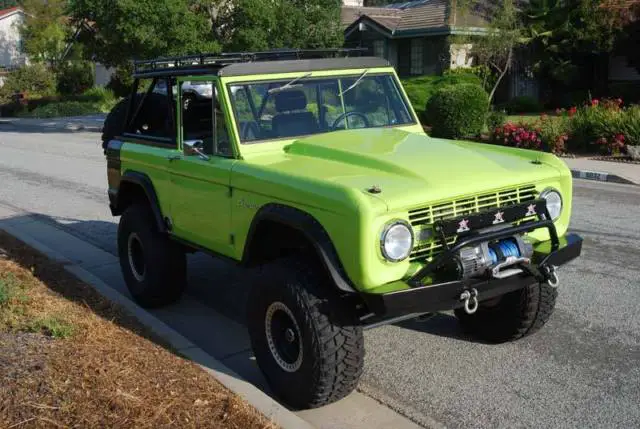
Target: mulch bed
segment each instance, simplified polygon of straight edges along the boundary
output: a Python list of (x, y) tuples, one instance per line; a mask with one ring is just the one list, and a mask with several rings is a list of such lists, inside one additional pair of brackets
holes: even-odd
[[(97, 294), (94, 289), (78, 280), (58, 265), (0, 230), (0, 280), (24, 286), (20, 301), (0, 305), (0, 338), (0, 428), (236, 428), (240, 429), (275, 428), (274, 424), (191, 362), (177, 355), (151, 334), (132, 317)], [(30, 326), (23, 318), (57, 315), (73, 327), (73, 334), (66, 338), (53, 338), (45, 332), (26, 333), (20, 326)], [(19, 307), (20, 311), (9, 313)]]

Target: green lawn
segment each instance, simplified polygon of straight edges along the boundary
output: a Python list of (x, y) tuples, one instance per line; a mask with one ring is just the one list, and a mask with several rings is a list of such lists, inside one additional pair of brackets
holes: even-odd
[(506, 121), (506, 122), (519, 123), (532, 123), (539, 119), (540, 118), (540, 114), (525, 114), (521, 115), (511, 115), (507, 116)]

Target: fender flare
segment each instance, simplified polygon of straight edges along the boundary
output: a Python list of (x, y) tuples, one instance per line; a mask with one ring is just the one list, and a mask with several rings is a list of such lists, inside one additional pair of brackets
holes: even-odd
[(272, 221), (293, 228), (302, 234), (312, 245), (334, 283), (339, 290), (350, 293), (358, 293), (346, 273), (330, 237), (322, 225), (311, 215), (301, 210), (292, 207), (279, 204), (268, 204), (260, 208), (253, 219), (247, 237), (242, 259), (242, 264), (247, 265), (251, 258), (252, 241), (261, 222)]
[(122, 207), (121, 192), (122, 188), (127, 184), (131, 184), (142, 189), (146, 197), (153, 214), (158, 230), (162, 233), (167, 232), (167, 226), (161, 211), (157, 194), (150, 178), (144, 173), (133, 171), (126, 171), (123, 175), (120, 181), (120, 185), (118, 192), (115, 196), (115, 200), (112, 207), (112, 211), (114, 215), (118, 215), (124, 213), (124, 207)]

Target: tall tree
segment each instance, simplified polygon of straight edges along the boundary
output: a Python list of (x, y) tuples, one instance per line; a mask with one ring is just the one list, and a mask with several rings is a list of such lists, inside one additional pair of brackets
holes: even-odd
[(340, 25), (340, 0), (238, 0), (224, 25), (230, 30), (229, 42), (225, 45), (228, 50), (260, 50), (282, 48), (316, 48), (339, 47), (343, 45), (343, 34)]
[(211, 25), (206, 16), (194, 11), (189, 0), (108, 0), (69, 0), (69, 9), (75, 23), (90, 29), (82, 39), (96, 59), (107, 65), (121, 65), (134, 58), (144, 58), (212, 51), (217, 51), (219, 47), (211, 32)]
[(477, 58), (479, 63), (487, 66), (495, 72), (497, 78), (489, 94), (489, 101), (492, 101), (499, 86), (503, 79), (512, 68), (514, 61), (515, 52), (519, 45), (523, 43), (523, 25), (514, 0), (503, 0), (501, 7), (484, 8), (484, 3), (477, 5), (471, 4), (467, 7), (476, 7), (483, 6), (483, 10), (487, 15), (487, 19), (490, 24), (485, 35), (474, 39), (473, 52)]
[(25, 50), (31, 60), (45, 62), (51, 66), (55, 66), (65, 49), (67, 39), (70, 34), (66, 12), (67, 0), (23, 0), (22, 5), (26, 13), (24, 22), (20, 30), (23, 38)]
[(623, 0), (531, 0), (525, 14), (527, 27), (530, 31), (531, 40), (537, 54), (537, 69), (544, 74), (567, 84), (593, 77), (584, 71), (591, 68), (613, 50), (631, 16), (629, 12), (630, 6), (635, 1)]

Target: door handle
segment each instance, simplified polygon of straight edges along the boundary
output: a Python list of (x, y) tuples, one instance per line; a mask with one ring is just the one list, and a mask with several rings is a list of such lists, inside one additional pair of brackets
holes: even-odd
[(182, 159), (182, 155), (178, 154), (170, 154), (172, 155), (168, 155), (167, 158), (170, 162), (180, 160)]

